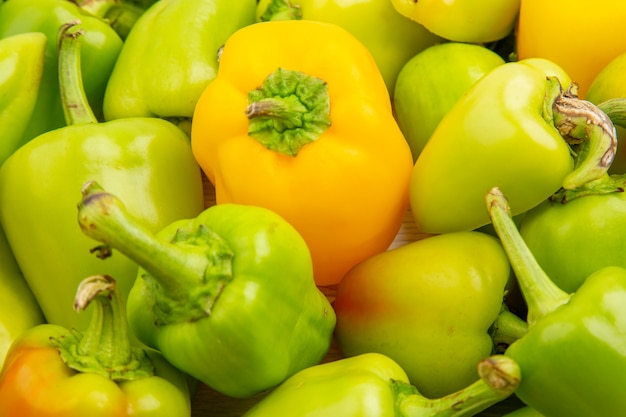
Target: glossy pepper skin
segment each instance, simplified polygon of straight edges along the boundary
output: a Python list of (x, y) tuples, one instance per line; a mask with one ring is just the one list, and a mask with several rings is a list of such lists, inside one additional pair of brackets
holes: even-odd
[(21, 272), (6, 238), (4, 231), (0, 228), (0, 346), (0, 370), (11, 344), (26, 330), (37, 325), (44, 323), (44, 318), (40, 308)]
[(472, 43), (484, 43), (503, 39), (513, 31), (520, 8), (520, 0), (390, 0), (393, 5), (399, 13), (420, 23), (435, 34), (452, 41)]
[(408, 183), (412, 166), (410, 150), (392, 114), (389, 95), (379, 70), (367, 49), (344, 29), (334, 24), (308, 20), (286, 20), (256, 23), (236, 32), (224, 46), (217, 78), (207, 86), (196, 107), (191, 137), (193, 152), (201, 167), (215, 187), (217, 202), (258, 205), (275, 211), (293, 225), (304, 238), (310, 248), (317, 285), (334, 285), (359, 261), (387, 249), (401, 226), (408, 204)]
[(469, 88), (479, 79), (491, 70), (505, 63), (504, 59), (495, 52), (481, 45), (457, 42), (446, 42), (428, 47), (410, 58), (402, 67), (398, 74), (393, 100), (395, 113), (400, 127), (411, 148), (413, 159), (416, 160), (441, 119)]
[(523, 378), (515, 393), (522, 401), (547, 417), (622, 415), (626, 414), (626, 399), (621, 388), (626, 384), (626, 362), (623, 352), (626, 341), (624, 326), (626, 319), (626, 269), (614, 266), (604, 267), (592, 273), (574, 293), (567, 293), (557, 287), (536, 261), (518, 231), (510, 216), (507, 200), (500, 190), (494, 188), (486, 195), (487, 205), (495, 229), (509, 257), (528, 307), (528, 333), (509, 346), (505, 353), (519, 364)]
[(85, 12), (70, 1), (62, 0), (13, 0), (0, 3), (0, 38), (22, 33), (41, 32), (47, 37), (43, 74), (35, 108), (20, 143), (26, 142), (41, 134), (65, 125), (64, 112), (59, 89), (57, 57), (57, 37), (59, 28), (68, 22), (80, 20), (85, 30), (82, 48), (81, 70), (85, 92), (95, 116), (101, 120), (104, 93), (109, 77), (122, 46), (122, 40), (106, 22)]
[(104, 244), (96, 252), (106, 256), (112, 248), (133, 259), (140, 267), (135, 283), (129, 295), (128, 315), (131, 328), (139, 340), (162, 353), (164, 357), (178, 368), (223, 394), (235, 397), (246, 397), (274, 387), (296, 372), (320, 362), (329, 348), (335, 323), (335, 314), (326, 296), (315, 286), (310, 255), (305, 242), (293, 227), (277, 214), (261, 207), (230, 204), (219, 204), (210, 207), (194, 218), (176, 221), (154, 234), (130, 216), (120, 199), (89, 182), (84, 188), (78, 214), (79, 224), (86, 235)]
[(181, 121), (181, 127), (188, 125), (199, 97), (205, 87), (216, 75), (218, 64), (218, 50), (234, 31), (255, 21), (256, 4), (255, 0), (159, 0), (147, 9), (134, 24), (111, 74), (104, 99), (104, 113), (106, 120), (130, 117), (157, 117)]
[[(79, 54), (77, 49), (67, 48), (64, 42), (62, 63), (70, 68), (63, 72), (71, 78), (63, 82), (68, 101), (68, 126), (45, 133), (25, 144), (7, 160), (0, 171), (0, 219), (21, 270), (34, 293), (49, 323), (71, 328), (83, 328), (87, 317), (73, 313), (71, 306), (76, 286), (86, 276), (104, 272), (115, 277), (125, 298), (136, 276), (136, 264), (121, 255), (105, 263), (89, 254), (93, 242), (85, 237), (76, 223), (75, 209), (82, 185), (88, 180), (96, 179), (126, 200), (128, 209), (148, 227), (155, 231), (178, 219), (197, 215), (204, 207), (201, 172), (192, 155), (188, 137), (172, 123), (152, 118), (131, 118), (98, 124), (86, 104), (77, 79)], [(82, 39), (79, 28), (68, 26), (73, 33), (62, 38), (73, 46)]]
[(93, 303), (90, 327), (81, 332), (50, 324), (45, 324), (33, 327), (24, 332), (12, 345), (5, 364), (0, 375), (0, 416), (5, 417), (127, 417), (134, 416), (157, 417), (190, 417), (190, 397), (185, 377), (165, 361), (155, 352), (149, 352), (130, 347), (121, 298), (112, 278), (105, 276), (94, 276), (85, 279), (79, 287), (76, 300), (76, 310), (82, 310)]
[(371, 257), (354, 267), (344, 278), (338, 286), (333, 306), (337, 314), (336, 341), (342, 353), (348, 357), (368, 352), (379, 352), (395, 360), (407, 373), (412, 384), (427, 397), (434, 398), (450, 394), (474, 380), (476, 363), (493, 352), (494, 346), (489, 330), (501, 310), (505, 289), (510, 273), (510, 267), (504, 250), (493, 236), (477, 232), (458, 232), (425, 238)]
[(510, 413), (508, 413), (503, 417), (546, 417), (540, 413), (532, 408), (533, 407), (526, 406), (521, 408)]
[(31, 32), (7, 37), (0, 40), (0, 123), (3, 127), (2, 139), (0, 141), (0, 165), (18, 148), (23, 144), (23, 136), (31, 120), (37, 99), (43, 71), (46, 37), (43, 33)]
[(402, 368), (389, 357), (376, 353), (367, 353), (351, 358), (346, 358), (308, 368), (297, 373), (271, 392), (243, 416), (246, 417), (267, 417), (281, 415), (287, 410), (292, 417), (316, 416), (321, 417), (445, 417), (473, 416), (491, 405), (508, 397), (518, 386), (520, 378), (519, 368), (515, 362), (501, 355), (485, 358), (478, 363), (473, 383), (449, 396), (435, 399), (427, 399), (413, 386), (409, 384), (408, 379)]
[[(517, 215), (534, 207), (549, 197), (561, 187), (570, 189), (605, 174), (612, 160), (605, 157), (614, 153), (615, 144), (605, 130), (610, 124), (605, 115), (590, 103), (580, 100), (563, 87), (566, 76), (559, 76), (563, 71), (553, 63), (543, 60), (510, 62), (495, 68), (473, 85), (441, 120), (415, 163), (410, 184), (410, 205), (417, 227), (423, 233), (440, 233), (476, 229), (489, 223), (489, 215), (484, 209), (484, 195), (492, 186), (498, 186), (510, 197), (512, 213)], [(586, 147), (585, 158), (574, 161), (570, 144), (577, 142)]]
[[(601, 0), (594, 4), (594, 8), (589, 8), (589, 3), (584, 0), (558, 0), (547, 2), (540, 0), (521, 0), (516, 36), (516, 50), (519, 59), (539, 57), (551, 60), (563, 68), (579, 86), (579, 96), (586, 99), (588, 89), (595, 76), (614, 58), (626, 50), (626, 40), (622, 34), (621, 26), (626, 18), (626, 3), (620, 0)], [(588, 29), (584, 32), (576, 29), (583, 26)], [(560, 24), (554, 24), (558, 18)]]
[(371, 53), (378, 66), (387, 86), (390, 96), (394, 94), (396, 79), (401, 68), (411, 57), (428, 47), (443, 40), (418, 23), (403, 16), (396, 11), (389, 0), (322, 0), (262, 0), (258, 2), (257, 13), (257, 20), (262, 21), (285, 19), (303, 19), (321, 21), (335, 24), (345, 29), (355, 36)]

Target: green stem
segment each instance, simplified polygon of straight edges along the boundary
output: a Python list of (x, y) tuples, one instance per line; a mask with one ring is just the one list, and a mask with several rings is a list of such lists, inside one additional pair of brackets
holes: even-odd
[(518, 388), (521, 378), (520, 368), (514, 360), (502, 355), (494, 355), (480, 361), (478, 365), (478, 374), (480, 378), (474, 383), (459, 391), (438, 399), (429, 399), (424, 397), (409, 385), (396, 382), (394, 387), (396, 391), (398, 415), (402, 417), (468, 417), (473, 416), (510, 396)]
[(600, 195), (623, 192), (626, 188), (626, 174), (618, 175), (610, 175), (606, 174), (597, 180), (589, 181), (576, 188), (569, 190), (561, 189), (556, 192), (550, 197), (550, 201), (561, 204), (565, 204), (575, 199), (592, 195)]
[(93, 304), (92, 315), (89, 326), (82, 334), (75, 331), (69, 337), (54, 340), (66, 365), (77, 371), (85, 373), (97, 373), (113, 380), (129, 380), (152, 375), (154, 370), (151, 363), (143, 351), (131, 347), (129, 334), (122, 300), (114, 279), (105, 275), (96, 275), (84, 279), (79, 285), (74, 304), (75, 309), (80, 312), (86, 309), (88, 305)]
[(83, 0), (76, 2), (78, 6), (85, 11), (107, 22), (124, 41), (135, 23), (145, 11), (145, 9), (128, 1), (120, 0)]
[(181, 226), (171, 241), (166, 241), (158, 237), (130, 215), (119, 198), (105, 191), (96, 182), (89, 182), (82, 188), (83, 197), (78, 205), (78, 222), (83, 232), (88, 236), (104, 244), (93, 249), (100, 258), (110, 256), (113, 247), (134, 261), (146, 271), (142, 276), (148, 288), (159, 324), (195, 320), (210, 315), (212, 307), (224, 287), (232, 278), (232, 261), (233, 253), (223, 239), (203, 225), (192, 229)]
[[(574, 170), (566, 176), (562, 184), (563, 188), (568, 190), (577, 188), (587, 182), (595, 180), (606, 174), (615, 157), (617, 145), (617, 137), (614, 125), (609, 117), (593, 103), (580, 99), (569, 92), (563, 92), (555, 98), (552, 107), (552, 113), (554, 125), (565, 140), (576, 148), (576, 157)], [(549, 77), (549, 83), (560, 86), (560, 82), (554, 77)]]
[(259, 17), (259, 21), (293, 20), (302, 20), (302, 12), (299, 4), (294, 4), (288, 0), (271, 0), (267, 5), (267, 7)]
[(512, 218), (507, 199), (497, 187), (489, 191), (486, 196), (486, 203), (493, 226), (508, 256), (518, 281), (522, 293), (528, 307), (527, 323), (530, 327), (542, 317), (569, 301), (570, 295), (559, 288), (547, 275), (540, 266), (523, 240)]
[(528, 323), (513, 313), (503, 304), (502, 309), (496, 320), (492, 325), (490, 329), (490, 333), (494, 344), (495, 351), (498, 353), (503, 353), (511, 344), (525, 335), (528, 330)]
[(606, 114), (614, 124), (623, 128), (626, 128), (626, 98), (620, 98), (616, 98), (610, 99), (602, 103), (598, 104), (598, 108)]
[(75, 21), (62, 25), (59, 31), (58, 54), (60, 93), (67, 125), (99, 123), (90, 106), (84, 89), (82, 75), (80, 53), (80, 44), (79, 39), (84, 33), (83, 29), (79, 26), (80, 22)]

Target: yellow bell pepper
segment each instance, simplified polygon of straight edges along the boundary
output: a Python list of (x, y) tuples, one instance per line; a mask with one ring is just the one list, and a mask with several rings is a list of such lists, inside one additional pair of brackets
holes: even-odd
[(353, 36), (337, 25), (315, 21), (295, 20), (256, 23), (241, 29), (231, 36), (222, 50), (218, 74), (201, 95), (193, 117), (191, 138), (194, 155), (208, 178), (215, 185), (217, 204), (230, 202), (262, 206), (273, 210), (292, 224), (304, 238), (311, 251), (316, 283), (320, 285), (336, 285), (350, 268), (370, 256), (386, 250), (399, 230), (408, 206), (408, 186), (412, 165), (410, 149), (392, 114), (391, 101), (382, 76), (368, 50)]

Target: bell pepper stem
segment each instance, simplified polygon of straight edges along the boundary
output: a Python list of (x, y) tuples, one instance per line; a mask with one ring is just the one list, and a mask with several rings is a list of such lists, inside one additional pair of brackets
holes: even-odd
[(542, 317), (568, 302), (571, 296), (559, 288), (542, 269), (523, 240), (512, 218), (507, 199), (498, 187), (494, 187), (486, 194), (486, 204), (494, 228), (509, 258), (528, 308), (527, 321), (529, 328)]
[(76, 0), (78, 6), (83, 10), (93, 15), (102, 19), (108, 23), (123, 40), (126, 39), (130, 31), (136, 22), (143, 13), (145, 9), (128, 1), (122, 0)]
[(612, 122), (613, 124), (621, 127), (626, 129), (626, 98), (618, 97), (620, 98), (614, 98), (598, 104), (598, 108), (606, 114)]
[(396, 381), (394, 385), (396, 392), (398, 415), (402, 417), (468, 417), (473, 416), (510, 396), (517, 388), (521, 380), (521, 374), (519, 366), (514, 360), (503, 355), (493, 355), (480, 361), (477, 368), (479, 379), (472, 384), (456, 392), (440, 398), (432, 399), (425, 398), (414, 389), (411, 392), (410, 385), (400, 383)]
[(79, 39), (84, 33), (79, 21), (72, 21), (61, 26), (59, 30), (58, 49), (58, 57), (60, 92), (65, 118), (67, 125), (97, 123), (99, 123), (90, 106), (84, 89), (82, 76)]
[(606, 174), (597, 180), (589, 181), (576, 188), (569, 190), (561, 189), (554, 193), (549, 199), (551, 201), (555, 203), (564, 204), (581, 197), (593, 195), (600, 195), (623, 192), (626, 190), (626, 175), (610, 175)]
[(295, 4), (288, 0), (271, 0), (261, 15), (258, 20), (263, 21), (290, 20), (302, 20), (302, 12), (299, 4)]
[[(130, 215), (120, 199), (114, 195), (103, 190), (98, 183), (91, 181), (85, 184), (82, 191), (83, 197), (78, 205), (78, 222), (83, 232), (91, 238), (104, 244), (93, 249), (99, 257), (111, 257), (111, 247), (118, 250), (141, 266), (148, 273), (141, 275), (153, 294), (158, 323), (165, 323), (194, 320), (210, 315), (212, 307), (222, 290), (232, 277), (232, 252), (223, 239), (203, 225), (192, 230), (182, 227), (171, 241), (162, 240)], [(176, 245), (181, 240), (185, 245)]]
[(560, 83), (556, 77), (548, 77), (548, 88), (554, 90), (558, 89), (561, 93), (557, 94), (552, 106), (553, 123), (563, 138), (571, 145), (576, 147), (575, 165), (573, 171), (568, 174), (563, 181), (562, 187), (567, 190), (577, 188), (587, 182), (595, 180), (606, 174), (615, 157), (617, 145), (617, 135), (611, 119), (599, 108), (591, 102), (579, 99), (575, 94), (570, 91), (563, 92)]
[(74, 330), (69, 337), (53, 340), (59, 350), (61, 357), (67, 366), (77, 371), (85, 373), (97, 373), (115, 381), (122, 380), (129, 380), (151, 375), (154, 371), (150, 361), (142, 350), (131, 347), (128, 328), (122, 300), (113, 277), (102, 275), (96, 275), (84, 279), (79, 285), (73, 307), (79, 312), (85, 310), (89, 305), (93, 305), (91, 321), (87, 329), (81, 333)]
[(526, 321), (522, 319), (512, 312), (503, 304), (501, 311), (497, 318), (490, 328), (490, 334), (494, 344), (496, 352), (503, 353), (511, 344), (525, 335), (528, 330), (528, 325)]

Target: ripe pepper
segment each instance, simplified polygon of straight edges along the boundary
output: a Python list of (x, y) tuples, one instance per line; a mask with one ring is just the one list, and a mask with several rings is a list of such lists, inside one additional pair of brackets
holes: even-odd
[(81, 69), (84, 88), (90, 105), (96, 117), (101, 119), (104, 93), (109, 77), (122, 46), (122, 40), (108, 24), (84, 11), (70, 1), (62, 0), (12, 0), (0, 3), (0, 38), (22, 33), (41, 32), (47, 37), (43, 74), (35, 108), (20, 143), (24, 143), (41, 134), (65, 125), (64, 112), (59, 89), (57, 57), (57, 38), (59, 27), (71, 21), (80, 20), (85, 30), (82, 50)]
[(495, 52), (481, 45), (456, 42), (446, 42), (429, 47), (418, 53), (404, 64), (397, 77), (396, 89), (393, 98), (395, 114), (399, 125), (411, 148), (413, 159), (415, 161), (439, 122), (462, 95), (480, 78), (494, 68), (505, 63), (504, 59)]
[(213, 205), (193, 219), (176, 221), (155, 234), (146, 229), (141, 222), (131, 216), (117, 197), (104, 191), (96, 183), (87, 183), (84, 188), (78, 216), (80, 225), (86, 235), (104, 244), (94, 250), (102, 256), (108, 256), (110, 249), (118, 250), (140, 266), (136, 281), (129, 294), (128, 317), (131, 328), (139, 340), (162, 353), (165, 358), (177, 367), (220, 393), (234, 397), (247, 397), (277, 385), (295, 372), (318, 363), (325, 355), (329, 347), (335, 323), (335, 314), (326, 296), (315, 286), (310, 255), (305, 242), (292, 226), (275, 213), (260, 207), (229, 204)]
[(201, 167), (215, 187), (217, 203), (236, 203), (263, 206), (279, 214), (296, 228), (308, 244), (313, 260), (315, 277), (317, 285), (334, 285), (359, 261), (387, 249), (400, 228), (408, 206), (408, 185), (412, 164), (410, 150), (392, 114), (389, 95), (381, 74), (367, 49), (344, 29), (334, 24), (308, 20), (286, 20), (256, 23), (239, 30), (225, 43), (217, 77), (207, 86), (196, 107), (191, 137), (193, 152)]
[(486, 202), (493, 225), (507, 253), (528, 307), (528, 332), (509, 346), (504, 354), (519, 364), (523, 378), (515, 394), (525, 403), (548, 417), (594, 417), (608, 415), (626, 415), (626, 400), (622, 389), (626, 384), (626, 360), (624, 356), (626, 312), (626, 269), (614, 266), (605, 267), (593, 272), (572, 295), (558, 288), (536, 261), (512, 220), (507, 199), (497, 187), (487, 193)]
[(122, 300), (114, 279), (107, 276), (93, 276), (83, 280), (78, 287), (74, 307), (79, 312), (92, 305), (92, 312), (88, 328), (81, 332), (50, 324), (35, 326), (23, 333), (12, 345), (5, 364), (0, 375), (0, 415), (4, 417), (77, 417), (82, 416), (115, 417), (138, 416), (181, 417), (190, 416), (190, 397), (185, 376), (161, 358), (158, 354), (131, 347)]
[[(626, 3), (621, 0), (601, 0), (594, 3), (591, 9), (587, 0), (555, 0), (548, 2), (541, 0), (521, 0), (516, 36), (516, 52), (519, 59), (538, 57), (551, 60), (563, 68), (579, 86), (579, 96), (585, 99), (590, 84), (599, 71), (618, 55), (626, 51), (626, 40), (622, 32), (622, 26), (626, 16)], [(584, 26), (584, 32), (577, 29)]]
[(510, 274), (510, 267), (506, 254), (495, 237), (474, 231), (444, 234), (421, 239), (371, 257), (351, 269), (338, 286), (333, 304), (337, 317), (335, 335), (338, 347), (344, 355), (351, 356), (373, 351), (384, 354), (395, 360), (407, 373), (412, 384), (427, 397), (432, 398), (450, 394), (466, 385), (475, 378), (475, 364), (495, 349), (489, 330), (501, 311), (505, 290)]
[(390, 95), (394, 94), (396, 79), (401, 68), (411, 57), (428, 47), (442, 41), (441, 37), (437, 36), (418, 23), (398, 14), (389, 0), (322, 0), (262, 0), (258, 2), (257, 13), (257, 21), (263, 21), (285, 19), (304, 19), (321, 21), (336, 24), (349, 31), (369, 50), (377, 64), (384, 79)]
[(0, 306), (3, 306), (0, 310), (0, 370), (4, 361), (10, 346), (16, 338), (28, 329), (44, 322), (44, 318), (40, 308), (22, 274), (12, 252), (4, 232), (0, 227)]
[[(474, 84), (441, 120), (415, 163), (410, 186), (411, 209), (418, 229), (425, 233), (443, 233), (452, 231), (476, 229), (489, 223), (488, 213), (484, 209), (484, 194), (495, 184), (510, 196), (513, 214), (518, 215), (538, 205), (561, 187), (571, 189), (590, 180), (599, 178), (606, 173), (615, 153), (614, 127), (606, 115), (591, 103), (578, 99), (570, 89), (564, 90), (562, 84), (567, 76), (555, 76), (563, 71), (550, 61), (533, 61), (508, 62), (494, 69)], [(573, 152), (580, 155), (574, 164)]]
[(473, 416), (512, 394), (520, 382), (519, 366), (511, 359), (501, 355), (491, 356), (480, 361), (475, 369), (480, 379), (448, 396), (435, 399), (426, 398), (410, 383), (402, 368), (389, 357), (375, 353), (365, 353), (361, 355), (314, 366), (298, 372), (266, 396), (246, 413), (243, 417), (272, 417), (284, 414), (287, 409), (290, 416), (297, 417), (314, 416), (323, 417), (452, 417)]
[(453, 41), (472, 43), (484, 43), (496, 41), (504, 38), (513, 31), (516, 21), (520, 6), (520, 0), (418, 0), (390, 0), (393, 5), (399, 13), (420, 23), (434, 33), (446, 39)]
[(0, 165), (5, 161), (7, 157), (22, 145), (24, 133), (28, 126), (36, 103), (43, 71), (44, 53), (46, 38), (44, 34), (37, 32), (9, 36), (0, 40), (0, 123), (3, 127), (2, 139), (0, 149)]
[(131, 212), (153, 230), (158, 230), (175, 220), (197, 215), (204, 207), (201, 172), (192, 154), (188, 137), (172, 123), (153, 118), (131, 118), (98, 124), (89, 107), (79, 81), (80, 55), (78, 48), (82, 35), (79, 26), (68, 24), (62, 28), (60, 60), (64, 106), (68, 111), (68, 126), (45, 133), (28, 142), (7, 159), (0, 171), (0, 220), (21, 270), (39, 302), (48, 322), (71, 328), (82, 328), (87, 317), (72, 312), (71, 304), (76, 287), (83, 277), (99, 273), (106, 273), (116, 277), (123, 295), (128, 293), (136, 274), (136, 264), (120, 255), (105, 264), (90, 255), (91, 241), (83, 235), (76, 223), (75, 208), (80, 188), (87, 180), (96, 179), (124, 198)]
[(182, 128), (187, 129), (199, 96), (209, 81), (215, 77), (218, 64), (218, 49), (236, 29), (255, 22), (256, 0), (159, 0), (146, 10), (138, 19), (124, 42), (124, 46), (112, 71), (104, 98), (104, 113), (106, 120), (130, 117), (157, 117), (169, 119), (179, 124)]

